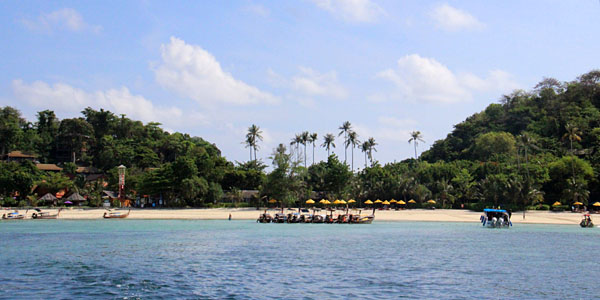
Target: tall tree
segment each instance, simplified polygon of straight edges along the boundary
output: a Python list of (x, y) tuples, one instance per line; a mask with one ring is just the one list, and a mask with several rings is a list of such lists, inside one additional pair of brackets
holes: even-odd
[[(566, 132), (563, 136), (563, 140), (568, 139), (570, 143), (570, 151), (572, 155), (574, 155), (573, 146), (573, 141), (577, 141), (577, 142), (581, 141), (581, 132), (578, 127), (575, 126), (570, 123), (567, 123), (565, 127), (566, 131)], [(573, 173), (573, 180), (575, 177), (574, 168), (572, 171)]]
[(364, 153), (365, 157), (365, 168), (367, 168), (367, 159), (370, 146), (370, 145), (368, 141), (364, 141), (361, 146), (360, 148), (363, 153)]
[(314, 164), (314, 160), (315, 144), (316, 140), (317, 142), (318, 137), (317, 133), (313, 133), (309, 135), (309, 140), (313, 147), (312, 160), (312, 164)]
[(348, 162), (347, 161), (347, 148), (350, 144), (348, 142), (348, 135), (352, 128), (352, 126), (350, 122), (349, 121), (345, 121), (338, 129), (340, 129), (340, 133), (337, 135), (340, 136), (343, 134), (344, 134), (345, 155), (344, 159), (344, 163)]
[(353, 172), (353, 152), (354, 148), (361, 142), (358, 139), (358, 135), (355, 131), (351, 131), (348, 133), (348, 137), (345, 145), (346, 147), (346, 148), (351, 145), (352, 147), (351, 151), (352, 153), (352, 166), (351, 168)]
[(262, 133), (259, 126), (253, 124), (248, 128), (248, 132), (246, 136), (246, 141), (247, 145), (249, 143), (251, 148), (254, 150), (254, 160), (257, 160), (257, 151), (259, 147), (258, 145), (258, 141), (262, 141), (263, 140)]
[(378, 145), (373, 137), (371, 137), (367, 140), (368, 144), (368, 155), (371, 165), (373, 165), (373, 157), (372, 152), (375, 151), (375, 152), (377, 151), (375, 147), (377, 145)]
[(305, 131), (301, 133), (301, 143), (304, 147), (304, 163), (305, 169), (307, 166), (307, 155), (306, 146), (310, 139), (310, 135), (308, 131)]
[(65, 119), (61, 121), (59, 129), (59, 139), (64, 147), (71, 153), (71, 161), (76, 164), (76, 157), (78, 153), (81, 153), (85, 146), (87, 141), (89, 141), (93, 132), (93, 127), (86, 121), (82, 118), (74, 118), (70, 119)]
[(334, 142), (335, 141), (335, 137), (333, 134), (329, 133), (324, 136), (324, 141), (322, 145), (321, 146), (327, 149), (328, 153), (328, 158), (330, 155), (330, 151), (331, 147), (335, 148), (336, 146)]
[(415, 158), (416, 161), (418, 159), (417, 154), (417, 149), (418, 143), (419, 141), (424, 142), (425, 142), (422, 137), (422, 135), (420, 131), (414, 131), (410, 133), (411, 137), (408, 141), (409, 143), (414, 142)]

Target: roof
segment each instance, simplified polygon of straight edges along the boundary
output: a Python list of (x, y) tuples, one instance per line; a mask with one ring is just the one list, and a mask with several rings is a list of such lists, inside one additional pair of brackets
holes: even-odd
[(242, 190), (242, 197), (245, 198), (251, 198), (253, 196), (259, 196), (259, 191), (257, 190)]
[(53, 201), (58, 199), (53, 195), (50, 193), (48, 193), (46, 194), (37, 200), (46, 201)]
[(110, 198), (118, 198), (118, 196), (115, 192), (106, 190), (104, 190), (103, 193)]
[(59, 167), (55, 164), (36, 164), (36, 166), (39, 170), (46, 171), (62, 171), (62, 168)]
[(7, 157), (14, 158), (34, 158), (37, 156), (30, 154), (26, 154), (20, 151), (12, 151), (7, 154)]
[(80, 195), (80, 194), (76, 192), (76, 193), (71, 194), (70, 196), (66, 198), (67, 200), (74, 201), (85, 201), (85, 198)]
[(484, 209), (484, 212), (507, 212), (506, 210), (500, 209), (486, 209), (488, 208)]
[(92, 166), (90, 167), (77, 167), (76, 172), (76, 173), (80, 173), (95, 174), (101, 173), (98, 169)]

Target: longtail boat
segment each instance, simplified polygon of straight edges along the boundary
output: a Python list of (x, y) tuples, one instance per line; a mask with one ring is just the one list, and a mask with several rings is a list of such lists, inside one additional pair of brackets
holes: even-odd
[(2, 217), (3, 220), (15, 220), (24, 219), (25, 215), (23, 214), (19, 214), (18, 211), (15, 210), (15, 211), (3, 214)]
[(110, 218), (127, 218), (131, 210), (130, 208), (127, 213), (109, 211), (104, 213), (103, 218), (107, 219)]
[(43, 212), (38, 208), (33, 209), (37, 212), (32, 213), (32, 219), (57, 219), (62, 209), (61, 207), (56, 214), (51, 214), (48, 212)]

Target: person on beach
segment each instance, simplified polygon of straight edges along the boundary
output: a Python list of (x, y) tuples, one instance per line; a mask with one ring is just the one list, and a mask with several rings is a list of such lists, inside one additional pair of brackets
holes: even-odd
[(231, 212), (228, 217), (228, 220), (231, 221), (232, 217)]

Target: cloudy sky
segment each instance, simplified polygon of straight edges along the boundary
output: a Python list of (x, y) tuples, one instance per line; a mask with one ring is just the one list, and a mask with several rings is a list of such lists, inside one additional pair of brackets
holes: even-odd
[[(60, 118), (79, 116), (84, 107), (102, 108), (146, 122), (159, 121), (165, 129), (200, 136), (216, 144), (230, 160), (245, 161), (250, 156), (242, 144), (247, 127), (254, 123), (261, 127), (264, 137), (258, 156), (265, 160), (279, 142), (289, 143), (294, 134), (306, 131), (319, 133), (319, 146), (325, 133), (339, 133), (338, 126), (350, 120), (361, 141), (373, 136), (378, 144), (374, 157), (382, 163), (401, 160), (413, 156), (413, 148), (408, 142), (409, 132), (420, 129), (426, 142), (420, 145), (419, 152), (428, 148), (434, 141), (445, 137), (457, 123), (516, 89), (530, 89), (545, 76), (568, 81), (599, 66), (600, 3), (596, 1), (450, 1), (330, 0), (266, 1), (243, 0), (235, 1), (0, 1), (0, 105), (15, 106), (32, 122), (37, 111), (52, 108)], [(336, 140), (335, 153), (343, 158), (343, 136)], [(364, 163), (364, 155), (355, 149), (355, 166)], [(327, 151), (317, 147), (316, 160), (325, 159)]]

